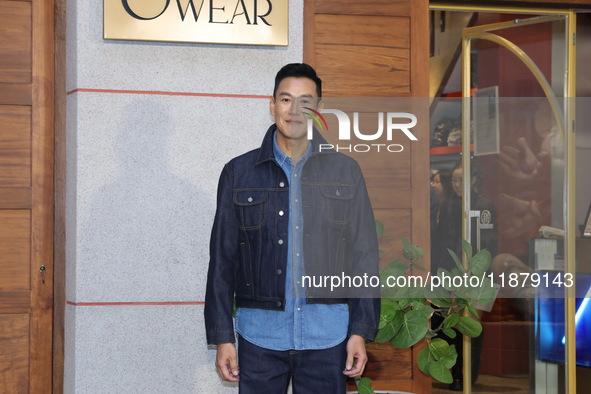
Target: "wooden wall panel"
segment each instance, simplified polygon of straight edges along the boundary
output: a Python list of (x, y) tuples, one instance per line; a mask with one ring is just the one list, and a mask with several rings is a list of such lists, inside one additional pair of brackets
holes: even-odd
[(54, 86), (55, 106), (54, 170), (55, 184), (54, 263), (54, 288), (53, 343), (53, 394), (62, 394), (64, 383), (64, 360), (66, 288), (66, 252), (65, 248), (66, 190), (66, 104), (66, 0), (55, 0), (55, 82)]
[(25, 84), (3, 83), (0, 82), (0, 105), (8, 104), (17, 105), (32, 105), (32, 84)]
[(18, 106), (0, 105), (0, 188), (7, 187), (30, 187), (31, 183), (31, 109), (27, 106)]
[(26, 209), (31, 208), (31, 188), (0, 188), (0, 209), (10, 208), (17, 209)]
[[(345, 15), (330, 15), (316, 14), (314, 24), (314, 57), (317, 64), (316, 69), (323, 79), (325, 96), (336, 96), (345, 97), (354, 93), (355, 97), (390, 97), (409, 92), (410, 86), (410, 51), (408, 34), (410, 22), (407, 17)], [(351, 76), (351, 70), (361, 70), (353, 80)], [(380, 41), (375, 41), (378, 34)]]
[(30, 312), (30, 305), (31, 291), (18, 291), (10, 292), (0, 291), (0, 314), (22, 314)]
[(315, 5), (315, 12), (321, 14), (329, 14), (368, 15), (410, 15), (410, 2), (407, 0), (376, 0), (354, 1), (330, 0), (317, 1)]
[(31, 225), (30, 211), (26, 210), (0, 210), (0, 254), (0, 291), (4, 291), (25, 290), (30, 288), (30, 259)]
[[(367, 346), (368, 355), (372, 360), (371, 368), (364, 373), (364, 377), (368, 377), (377, 382), (382, 381), (396, 380), (405, 381), (410, 381), (413, 377), (413, 373), (411, 365), (412, 359), (412, 353), (411, 349), (397, 349), (388, 343), (384, 344), (373, 343)], [(400, 366), (393, 370), (392, 365)]]
[(385, 268), (390, 260), (396, 259), (405, 261), (402, 255), (402, 237), (409, 239), (411, 238), (411, 218), (409, 209), (374, 209), (374, 214), (377, 220), (381, 220), (384, 225), (384, 233), (379, 240), (379, 249), (384, 252), (380, 256), (380, 267)]
[(28, 393), (29, 357), (29, 316), (25, 314), (21, 315), (0, 315), (0, 350), (0, 372), (0, 392), (5, 393)]
[[(52, 386), (52, 346), (53, 264), (53, 169), (54, 60), (54, 0), (0, 0), (0, 393), (49, 393)], [(45, 269), (43, 276), (40, 269), (43, 265)]]
[[(378, 46), (384, 48), (388, 47), (409, 49), (410, 40), (408, 34), (410, 22), (408, 17), (390, 16), (373, 16), (369, 17), (361, 15), (333, 15), (317, 14), (315, 19), (316, 25), (315, 41), (318, 43), (330, 43), (331, 45), (362, 46)], [(379, 35), (380, 40), (376, 43), (376, 35)], [(347, 25), (347, 29), (342, 28)]]
[(0, 82), (19, 83), (31, 83), (31, 66), (32, 62), (31, 51), (32, 44), (31, 35), (31, 3), (20, 1), (0, 1)]
[[(54, 195), (54, 110), (55, 52), (55, 0), (50, 0), (32, 1), (32, 68), (33, 94), (31, 119), (32, 139), (32, 171), (31, 258), (31, 300), (30, 361), (29, 390), (33, 393), (51, 392), (52, 383), (53, 313), (53, 273)], [(43, 275), (40, 270), (42, 264), (46, 268)]]
[[(413, 98), (428, 97), (428, 61), (429, 39), (428, 16), (428, 0), (370, 0), (361, 2), (354, 0), (305, 0), (304, 13), (304, 61), (315, 67), (323, 81), (323, 95), (328, 98), (325, 107), (375, 116), (378, 107), (364, 108), (369, 101), (353, 108), (344, 109), (329, 98), (379, 97), (388, 112), (401, 111), (397, 106), (388, 105), (387, 97), (404, 97)], [(410, 112), (417, 116), (420, 124), (412, 131), (420, 141), (411, 141), (404, 137), (388, 142), (385, 137), (373, 142), (401, 144), (404, 148), (400, 153), (358, 154), (341, 151), (354, 157), (359, 163), (365, 176), (375, 215), (385, 226), (385, 232), (380, 241), (380, 249), (387, 251), (381, 258), (381, 265), (385, 265), (390, 259), (401, 258), (402, 236), (426, 250), (425, 264), (428, 268), (430, 239), (429, 198), (429, 154), (428, 105), (424, 107)], [(387, 345), (370, 344), (368, 350), (370, 359), (364, 375), (372, 378), (374, 388), (381, 390), (398, 390), (417, 393), (431, 393), (431, 378), (420, 372), (415, 358), (425, 344), (402, 350)], [(337, 125), (329, 123), (327, 138), (334, 145), (364, 143), (358, 140), (336, 141)], [(371, 134), (371, 121), (363, 120), (364, 130)], [(416, 100), (406, 102), (411, 108)], [(327, 121), (334, 116), (326, 116)]]

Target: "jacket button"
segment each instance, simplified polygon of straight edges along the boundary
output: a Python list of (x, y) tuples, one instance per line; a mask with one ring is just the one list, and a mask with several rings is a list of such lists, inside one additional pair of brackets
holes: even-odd
[(278, 242), (279, 245), (282, 245), (283, 244), (283, 240), (281, 239), (279, 239)]
[(279, 216), (284, 216), (284, 211), (281, 210), (278, 212)]
[(253, 198), (252, 197), (248, 197), (247, 201), (250, 202), (254, 201), (253, 200)]
[(277, 307), (278, 305), (280, 307), (282, 304), (281, 300), (280, 302), (279, 300), (277, 303)]
[(280, 269), (278, 269), (277, 272), (278, 275), (281, 275), (283, 271)]
[(284, 182), (280, 182), (279, 185), (280, 187), (284, 187), (285, 185), (285, 183)]

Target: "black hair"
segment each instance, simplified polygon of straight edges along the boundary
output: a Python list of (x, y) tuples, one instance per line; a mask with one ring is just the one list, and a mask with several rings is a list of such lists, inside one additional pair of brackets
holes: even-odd
[(322, 97), (322, 81), (318, 76), (315, 70), (309, 65), (305, 63), (291, 63), (282, 67), (278, 72), (275, 78), (275, 83), (274, 87), (273, 96), (275, 99), (279, 85), (283, 79), (291, 77), (302, 78), (307, 78), (311, 80), (315, 83), (316, 87), (316, 91), (319, 98)]
[(441, 169), (433, 175), (433, 179), (436, 175), (439, 175), (440, 182), (443, 188), (443, 191), (446, 199), (453, 195), (453, 190), (451, 180), (452, 175), (452, 171), (448, 169)]

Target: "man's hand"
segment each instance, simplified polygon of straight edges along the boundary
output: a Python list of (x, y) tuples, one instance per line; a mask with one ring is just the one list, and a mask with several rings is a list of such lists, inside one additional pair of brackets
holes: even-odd
[(353, 378), (361, 376), (368, 361), (365, 344), (365, 339), (361, 336), (352, 334), (347, 343), (347, 357), (345, 369), (342, 374)]
[(216, 367), (221, 376), (223, 380), (234, 382), (239, 381), (239, 369), (237, 363), (237, 355), (235, 345), (232, 343), (225, 343), (217, 345)]

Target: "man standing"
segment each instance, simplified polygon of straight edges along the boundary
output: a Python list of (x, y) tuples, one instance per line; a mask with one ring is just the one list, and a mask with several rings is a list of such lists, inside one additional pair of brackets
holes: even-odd
[[(267, 131), (260, 148), (235, 158), (225, 165), (219, 181), (216, 213), (211, 237), (210, 258), (205, 304), (205, 322), (208, 343), (217, 345), (216, 366), (223, 380), (238, 382), (241, 394), (285, 393), (291, 379), (294, 394), (309, 393), (345, 393), (345, 377), (360, 377), (367, 361), (365, 341), (373, 339), (377, 331), (380, 303), (373, 288), (349, 290), (350, 282), (339, 289), (319, 287), (313, 278), (378, 276), (378, 252), (374, 218), (363, 177), (358, 164), (351, 158), (320, 146), (326, 143), (315, 129), (312, 138), (308, 139), (308, 115), (318, 111), (322, 94), (322, 83), (313, 68), (306, 64), (287, 64), (276, 75), (273, 95), (270, 100), (270, 111), (276, 122)], [(238, 359), (234, 341), (238, 333)], [(234, 328), (233, 301), (237, 307)]]

